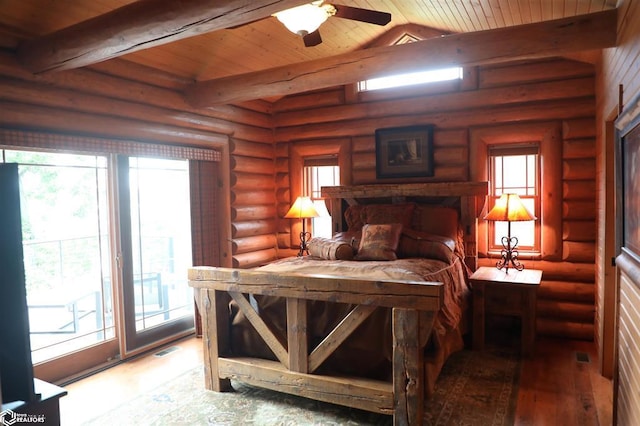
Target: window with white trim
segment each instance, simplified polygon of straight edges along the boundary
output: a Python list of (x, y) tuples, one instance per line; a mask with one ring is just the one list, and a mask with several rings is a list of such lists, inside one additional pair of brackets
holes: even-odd
[(332, 222), (324, 200), (321, 195), (321, 188), (324, 186), (334, 186), (339, 185), (340, 179), (339, 174), (338, 160), (336, 156), (329, 157), (309, 158), (304, 158), (303, 180), (304, 194), (311, 198), (320, 216), (312, 219), (311, 233), (313, 237), (319, 237), (332, 238)]
[[(511, 222), (511, 235), (518, 237), (518, 248), (521, 253), (540, 253), (541, 242), (539, 221), (540, 215), (540, 176), (539, 145), (517, 145), (511, 146), (502, 145), (494, 147), (490, 147), (488, 152), (490, 189), (488, 211), (493, 207), (497, 199), (504, 193), (517, 193), (524, 205), (538, 218), (534, 221), (516, 222)], [(507, 235), (508, 222), (488, 222), (489, 251), (498, 252), (502, 249), (501, 238)]]

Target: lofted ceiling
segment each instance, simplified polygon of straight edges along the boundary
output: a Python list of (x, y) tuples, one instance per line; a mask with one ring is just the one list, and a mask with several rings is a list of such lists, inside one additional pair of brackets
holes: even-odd
[[(170, 73), (189, 81), (200, 82), (306, 62), (362, 50), (370, 46), (393, 42), (392, 36), (399, 37), (406, 31), (421, 37), (431, 37), (435, 34), (466, 33), (509, 27), (593, 13), (616, 8), (616, 0), (339, 0), (338, 4), (389, 12), (392, 16), (391, 22), (384, 27), (335, 17), (331, 17), (320, 27), (323, 43), (313, 47), (304, 47), (301, 37), (291, 33), (269, 13), (273, 7), (303, 3), (299, 1), (266, 1), (210, 0), (210, 9), (222, 4), (229, 7), (224, 14), (230, 17), (237, 15), (237, 19), (214, 18), (213, 31), (206, 27), (195, 28), (188, 37), (156, 41), (148, 47), (118, 56), (122, 59)], [(158, 5), (170, 8), (184, 8), (190, 1), (150, 0), (0, 0), (0, 47), (17, 53), (24, 44), (96, 17), (95, 26), (110, 25), (108, 20), (100, 21), (99, 16), (122, 7), (143, 6), (141, 14), (151, 16), (146, 24), (149, 28), (139, 31), (134, 37), (153, 32), (153, 12), (160, 9)], [(589, 61), (594, 57), (588, 52), (576, 52), (576, 58)], [(250, 8), (257, 4), (262, 7), (240, 14), (238, 5)], [(128, 16), (118, 18), (117, 22), (127, 26)], [(190, 2), (208, 6), (206, 0), (194, 0)], [(199, 18), (195, 10), (192, 20)]]

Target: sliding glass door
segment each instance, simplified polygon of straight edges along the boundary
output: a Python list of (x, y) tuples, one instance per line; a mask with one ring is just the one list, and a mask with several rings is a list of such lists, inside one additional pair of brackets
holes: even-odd
[(188, 160), (155, 159), (119, 156), (118, 163), (121, 259), (123, 286), (123, 302), (126, 349), (132, 351), (156, 341), (194, 329), (193, 292), (186, 284), (186, 270), (192, 263), (190, 217), (189, 174)]
[(192, 262), (190, 179), (189, 160), (179, 160), (117, 155), (89, 155), (54, 152), (0, 149), (3, 161), (19, 164), (24, 261), (31, 336), (32, 357), (37, 377), (49, 381), (56, 381), (190, 333), (194, 330), (193, 290), (187, 285), (187, 269)]
[[(112, 269), (110, 236), (108, 172), (108, 158), (104, 156), (67, 154), (46, 152), (3, 150), (3, 162), (18, 163), (25, 276), (31, 337), (32, 359), (35, 364), (52, 361), (50, 371), (36, 371), (36, 377), (56, 379), (56, 375), (84, 369), (117, 357), (119, 350), (116, 340), (116, 324), (109, 281)], [(83, 357), (73, 359), (66, 355), (83, 351)]]

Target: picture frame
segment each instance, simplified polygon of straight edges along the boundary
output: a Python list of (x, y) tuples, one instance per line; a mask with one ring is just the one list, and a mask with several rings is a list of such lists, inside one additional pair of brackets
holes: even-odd
[(433, 125), (418, 125), (414, 126), (376, 129), (375, 133), (376, 147), (376, 179), (394, 178), (427, 177), (434, 175), (433, 154)]
[(616, 244), (618, 248), (618, 254), (623, 253), (633, 259), (640, 265), (640, 195), (640, 148), (640, 94), (632, 101), (618, 118), (615, 123), (617, 144), (616, 145), (616, 192), (622, 196), (616, 197), (617, 223), (621, 225), (617, 227)]

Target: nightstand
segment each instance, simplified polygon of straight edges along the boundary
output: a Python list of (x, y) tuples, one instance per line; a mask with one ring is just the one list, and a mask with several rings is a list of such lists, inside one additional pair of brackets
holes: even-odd
[(537, 291), (541, 281), (542, 270), (524, 269), (520, 271), (510, 268), (507, 273), (494, 267), (481, 267), (471, 275), (470, 280), (473, 296), (473, 349), (482, 350), (484, 346), (485, 336), (485, 314), (494, 314), (518, 317), (521, 321), (522, 353), (527, 356), (532, 355), (535, 346), (536, 328), (536, 307)]

